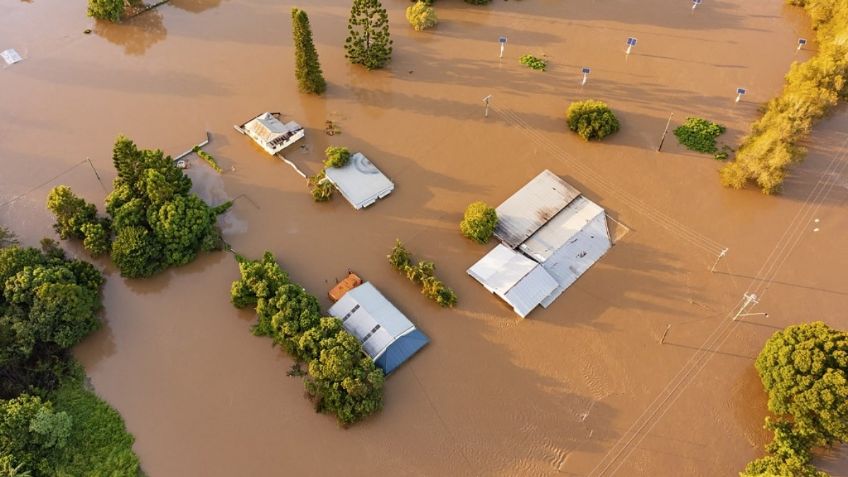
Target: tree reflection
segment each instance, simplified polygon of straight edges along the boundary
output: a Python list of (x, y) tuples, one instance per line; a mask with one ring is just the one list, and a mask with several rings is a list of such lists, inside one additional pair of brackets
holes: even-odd
[(194, 13), (200, 13), (206, 10), (218, 7), (221, 4), (222, 0), (171, 0), (169, 4), (180, 9)]
[(159, 9), (153, 9), (120, 23), (114, 23), (103, 21), (97, 21), (95, 33), (110, 42), (123, 47), (126, 54), (136, 56), (145, 54), (149, 48), (166, 37), (167, 31), (163, 23), (163, 16)]

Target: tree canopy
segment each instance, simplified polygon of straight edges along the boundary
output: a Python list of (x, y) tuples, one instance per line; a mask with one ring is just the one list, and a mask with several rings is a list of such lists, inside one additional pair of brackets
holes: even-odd
[(222, 249), (223, 240), (215, 224), (217, 215), (227, 210), (231, 202), (212, 208), (190, 191), (193, 182), (162, 151), (138, 149), (132, 140), (119, 136), (113, 150), (113, 163), (117, 172), (113, 190), (106, 198), (105, 207), (109, 218), (98, 218), (95, 206), (78, 197), (66, 186), (58, 186), (49, 193), (47, 205), (56, 218), (55, 227), (60, 237), (82, 239), (84, 248), (93, 256), (110, 252), (113, 261), (123, 276), (133, 278), (152, 276), (170, 266), (184, 265), (194, 260), (200, 252)]
[(305, 11), (294, 7), (291, 11), (295, 54), (295, 73), (299, 89), (303, 92), (315, 94), (322, 94), (326, 89), (326, 82), (323, 77), (317, 52), (314, 45), (308, 16)]
[(306, 362), (308, 371), (305, 386), (318, 411), (333, 413), (339, 422), (346, 425), (360, 420), (382, 409), (383, 373), (364, 352), (358, 340), (344, 329), (338, 319), (333, 317), (321, 317), (318, 300), (298, 284), (291, 282), (270, 252), (266, 252), (260, 260), (250, 260), (237, 256), (241, 278), (232, 284), (230, 297), (237, 308), (255, 307), (258, 320), (253, 329), (254, 334), (271, 338), (299, 362)]
[(345, 43), (346, 57), (351, 63), (363, 65), (370, 70), (382, 68), (390, 61), (392, 52), (392, 41), (390, 37), (387, 11), (382, 6), (379, 0), (353, 0), (348, 26), (348, 36)]
[(496, 210), (480, 200), (472, 203), (466, 208), (463, 219), (460, 224), (460, 230), (463, 236), (471, 239), (480, 244), (485, 244), (491, 237), (497, 225), (498, 221)]
[(766, 448), (769, 455), (751, 462), (740, 476), (745, 477), (795, 476), (821, 477), (827, 475), (810, 465), (812, 447), (848, 441), (848, 333), (830, 328), (821, 321), (789, 327), (774, 334), (767, 342), (757, 359), (755, 365), (768, 395), (768, 408), (776, 415), (776, 419), (766, 419), (766, 427), (774, 432), (774, 439)]
[(569, 107), (566, 114), (569, 129), (577, 133), (586, 141), (593, 140), (600, 140), (611, 134), (618, 131), (620, 126), (619, 122), (611, 109), (604, 102), (590, 99), (588, 100), (573, 102)]

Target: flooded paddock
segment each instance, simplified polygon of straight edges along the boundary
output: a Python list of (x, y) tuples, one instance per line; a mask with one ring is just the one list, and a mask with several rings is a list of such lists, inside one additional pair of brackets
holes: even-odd
[[(25, 60), (0, 70), (0, 220), (30, 245), (52, 232), (45, 194), (60, 183), (100, 206), (114, 176), (110, 148), (120, 132), (144, 146), (177, 155), (211, 134), (207, 148), (225, 171), (219, 176), (193, 155), (188, 171), (198, 194), (214, 203), (235, 198), (235, 206), (219, 220), (227, 242), (251, 258), (271, 249), (292, 277), (329, 306), (325, 292), (350, 269), (374, 283), (432, 342), (387, 380), (383, 412), (346, 430), (312, 410), (299, 379), (285, 376), (292, 360), (248, 331), (254, 315), (229, 304), (229, 286), (239, 273), (230, 253), (211, 254), (148, 280), (124, 280), (105, 259), (104, 327), (75, 350), (98, 393), (122, 413), (147, 475), (504, 475), (734, 475), (764, 450), (766, 401), (752, 362), (770, 333), (789, 324), (820, 319), (844, 329), (848, 295), (845, 283), (848, 183), (845, 172), (848, 111), (844, 105), (815, 129), (807, 160), (793, 170), (781, 197), (721, 188), (717, 160), (684, 149), (670, 134), (660, 154), (656, 149), (670, 112), (673, 128), (689, 116), (702, 116), (728, 126), (721, 140), (735, 146), (763, 103), (778, 92), (791, 61), (807, 59), (813, 47), (795, 53), (797, 37), (814, 38), (803, 13), (778, 1), (707, 1), (693, 13), (688, 2), (605, 0), (570, 2), (555, 0), (499, 1), (480, 8), (455, 0), (437, 1), (438, 28), (418, 34), (404, 20), (405, 0), (386, 0), (394, 42), (394, 58), (386, 70), (369, 72), (344, 60), (348, 1), (316, 0), (305, 4), (329, 90), (322, 98), (298, 94), (294, 81), (289, 10), (296, 4), (271, 0), (174, 0), (125, 24), (113, 25), (86, 19), (83, 2), (0, 1), (0, 49), (17, 48)], [(548, 309), (538, 309), (523, 321), (464, 272), (490, 249), (462, 238), (457, 229), (465, 206), (476, 199), (497, 205), (546, 167), (563, 177), (629, 229), (611, 250)], [(338, 193), (331, 203), (314, 204), (301, 177), (231, 128), (264, 111), (278, 111), (307, 128), (306, 138), (283, 153), (309, 174), (317, 173), (327, 145), (343, 145), (371, 159), (397, 186), (392, 194), (366, 210), (354, 211)], [(420, 259), (434, 260), (439, 275), (460, 297), (456, 310), (441, 310), (391, 268), (385, 257), (397, 237)], [(618, 114), (622, 130), (600, 144), (584, 142), (566, 130), (564, 112), (570, 101), (588, 98), (604, 99)], [(756, 289), (768, 316), (727, 323), (744, 292)], [(527, 52), (550, 60), (547, 72), (532, 71), (517, 62)], [(844, 451), (821, 460), (833, 476), (848, 473)], [(326, 119), (338, 124), (342, 135), (323, 134)], [(497, 38), (508, 36), (505, 57), (499, 62)], [(626, 37), (639, 38), (631, 56), (624, 55)], [(733, 103), (737, 86), (749, 90), (742, 103)], [(589, 81), (580, 87), (583, 66), (592, 67)], [(488, 119), (481, 98), (493, 95)], [(729, 253), (709, 272), (724, 246)]]

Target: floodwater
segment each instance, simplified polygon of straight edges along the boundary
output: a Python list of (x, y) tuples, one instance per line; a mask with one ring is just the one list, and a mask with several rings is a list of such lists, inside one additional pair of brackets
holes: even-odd
[[(144, 281), (124, 281), (106, 261), (98, 262), (109, 278), (104, 293), (106, 326), (76, 349), (98, 393), (122, 412), (145, 470), (150, 476), (315, 475), (589, 475), (732, 476), (763, 451), (765, 398), (751, 363), (769, 334), (788, 324), (817, 319), (845, 328), (848, 291), (845, 284), (848, 178), (845, 173), (848, 110), (843, 106), (816, 130), (807, 161), (795, 168), (782, 197), (722, 189), (713, 159), (682, 149), (670, 135), (661, 153), (655, 151), (670, 112), (673, 127), (690, 114), (714, 119), (729, 127), (723, 140), (735, 145), (765, 100), (777, 93), (790, 63), (810, 54), (794, 51), (798, 37), (813, 38), (803, 14), (776, 1), (710, 0), (692, 13), (689, 2), (665, 0), (498, 1), (481, 8), (450, 0), (436, 3), (441, 22), (433, 32), (414, 33), (403, 18), (406, 0), (386, 0), (396, 47), (390, 68), (369, 73), (344, 61), (347, 0), (315, 0), (306, 4), (329, 89), (321, 98), (298, 94), (294, 85), (288, 2), (273, 0), (176, 0), (121, 26), (86, 19), (82, 2), (0, 0), (0, 49), (16, 48), (26, 59), (0, 71), (0, 219), (30, 244), (52, 231), (44, 197), (51, 186), (65, 184), (100, 205), (105, 194), (86, 157), (107, 186), (114, 176), (109, 151), (117, 133), (177, 155), (212, 134), (208, 148), (226, 171), (219, 177), (195, 159), (190, 170), (199, 194), (214, 202), (238, 198), (221, 223), (229, 243), (250, 257), (271, 249), (294, 278), (320, 297), (350, 268), (373, 282), (432, 339), (431, 344), (387, 380), (384, 412), (345, 431), (313, 410), (303, 396), (302, 379), (285, 377), (291, 360), (249, 332), (253, 314), (236, 310), (228, 303), (229, 283), (238, 276), (231, 254), (207, 254), (190, 265)], [(456, 229), (465, 205), (476, 199), (498, 204), (545, 167), (567, 179), (627, 227), (614, 248), (553, 305), (523, 321), (464, 273), (487, 249), (462, 238)], [(267, 155), (230, 127), (269, 109), (305, 125), (308, 138), (286, 154), (308, 172), (317, 172), (324, 147), (339, 144), (364, 153), (396, 183), (395, 193), (367, 210), (356, 212), (338, 195), (331, 204), (313, 204), (302, 179), (285, 164)], [(397, 237), (418, 257), (435, 261), (440, 277), (460, 295), (456, 310), (440, 310), (388, 266), (384, 257)], [(619, 114), (623, 129), (603, 144), (586, 144), (566, 131), (563, 115), (570, 100), (602, 98)], [(758, 315), (731, 322), (728, 317), (746, 290), (759, 292)], [(534, 72), (517, 63), (524, 52), (549, 58), (548, 72)], [(835, 475), (848, 475), (845, 452), (822, 457), (822, 465)], [(341, 136), (322, 134), (327, 118), (339, 123)], [(499, 35), (508, 36), (505, 58), (498, 62)], [(639, 38), (632, 55), (624, 56), (625, 38)], [(482, 97), (492, 94), (492, 111), (484, 119)], [(582, 66), (592, 67), (587, 86), (579, 87)], [(737, 86), (749, 89), (742, 103), (733, 103)], [(729, 253), (709, 272), (723, 246)]]

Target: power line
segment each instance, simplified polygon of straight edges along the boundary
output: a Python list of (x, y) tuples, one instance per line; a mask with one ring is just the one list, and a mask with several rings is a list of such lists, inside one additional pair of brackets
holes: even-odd
[(68, 173), (87, 162), (87, 158), (74, 165), (45, 181), (35, 186), (5, 202), (0, 205), (0, 207), (4, 207), (11, 204), (27, 195), (32, 192), (54, 181), (60, 177)]

